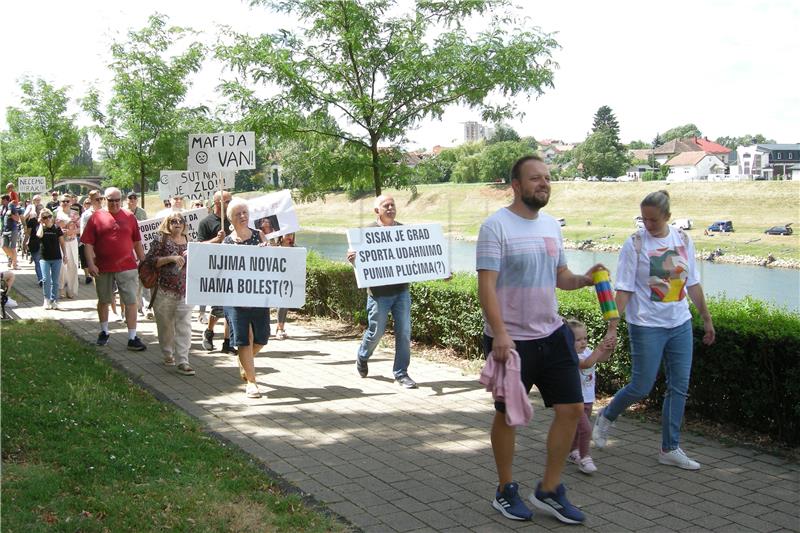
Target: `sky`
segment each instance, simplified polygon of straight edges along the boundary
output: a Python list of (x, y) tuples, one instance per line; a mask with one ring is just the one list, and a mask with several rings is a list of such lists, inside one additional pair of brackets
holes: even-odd
[[(555, 73), (555, 86), (537, 99), (517, 98), (517, 104), (524, 117), (509, 122), (521, 135), (572, 142), (582, 142), (591, 128), (593, 115), (601, 105), (610, 105), (619, 123), (622, 141), (652, 141), (656, 134), (692, 122), (709, 138), (760, 133), (781, 143), (800, 143), (800, 41), (795, 30), (800, 26), (800, 2), (793, 0), (677, 0), (670, 2), (567, 0), (542, 2), (531, 0), (520, 4), (532, 25), (554, 35), (561, 47), (553, 56), (560, 66)], [(169, 16), (170, 23), (202, 30), (205, 41), (214, 42), (218, 23), (243, 33), (259, 34), (293, 26), (291, 20), (238, 0), (211, 2), (183, 0), (138, 0), (129, 3), (112, 0), (29, 0), (3, 3), (4, 26), (0, 34), (0, 109), (19, 105), (19, 79), (24, 76), (41, 77), (58, 86), (70, 86), (70, 97), (80, 98), (93, 83), (107, 94), (110, 86), (109, 59), (112, 39), (122, 40), (129, 29), (143, 28), (149, 15), (157, 11)], [(427, 121), (408, 133), (408, 148), (457, 145), (463, 141), (463, 122), (481, 119), (476, 111), (453, 106), (440, 121)], [(224, 74), (219, 65), (210, 64), (197, 76), (186, 100), (188, 105), (215, 104), (220, 98), (213, 90)], [(79, 116), (79, 124), (88, 126), (88, 118)], [(6, 128), (4, 111), (0, 126)]]

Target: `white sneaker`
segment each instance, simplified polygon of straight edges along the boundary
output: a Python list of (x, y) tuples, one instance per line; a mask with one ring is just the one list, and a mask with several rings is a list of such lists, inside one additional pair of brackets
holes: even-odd
[(246, 386), (246, 396), (249, 398), (261, 398), (262, 395), (256, 383), (252, 383), (248, 382)]
[(52, 301), (51, 303), (51, 307), (49, 307), (53, 310), (61, 310), (61, 309), (57, 301)]
[(199, 315), (198, 319), (199, 323), (203, 324), (207, 324), (208, 322), (208, 317), (206, 313), (203, 313)]
[(588, 456), (581, 458), (578, 466), (580, 471), (586, 474), (592, 474), (597, 471), (597, 468), (593, 462), (592, 458)]
[(576, 464), (580, 464), (581, 457), (580, 456), (579, 450), (575, 449), (577, 450), (572, 450), (568, 456), (567, 460), (569, 463)]
[(50, 300), (45, 298), (43, 304), (43, 310), (47, 310), (51, 309), (51, 304)]
[(699, 470), (701, 465), (697, 462), (689, 458), (681, 448), (678, 448), (669, 452), (660, 451), (659, 458), (659, 463), (665, 465), (674, 466), (688, 470)]
[(603, 416), (603, 412), (602, 410), (597, 414), (592, 432), (592, 438), (597, 448), (601, 449), (605, 448), (610, 430), (614, 423)]
[(6, 307), (9, 308), (14, 308), (18, 306), (18, 303), (14, 300), (12, 298), (8, 297), (6, 304)]

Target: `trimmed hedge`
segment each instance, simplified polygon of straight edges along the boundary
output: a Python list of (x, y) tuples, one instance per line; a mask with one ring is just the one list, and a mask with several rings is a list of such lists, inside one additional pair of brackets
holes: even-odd
[[(736, 300), (710, 299), (709, 304), (716, 330), (716, 342), (711, 346), (702, 345), (703, 325), (693, 307), (695, 348), (687, 409), (709, 420), (733, 424), (765, 433), (790, 445), (800, 444), (800, 315), (776, 309), (762, 302), (750, 299)], [(456, 274), (450, 282), (440, 281), (411, 284), (412, 338), (418, 342), (452, 349), (467, 358), (482, 357), (481, 341), (483, 321), (478, 299), (476, 277), (471, 274)], [(302, 312), (362, 324), (366, 324), (365, 291), (357, 289), (352, 269), (347, 263), (329, 261), (312, 252), (308, 255), (306, 303)], [(558, 291), (560, 313), (566, 317), (574, 317), (586, 323), (591, 346), (598, 342), (606, 330), (592, 289), (576, 291)], [(624, 322), (620, 327), (618, 349), (610, 361), (598, 365), (597, 392), (611, 395), (627, 383), (630, 373), (627, 328)], [(664, 376), (660, 376), (652, 393), (645, 401), (654, 406), (660, 405), (664, 390)]]

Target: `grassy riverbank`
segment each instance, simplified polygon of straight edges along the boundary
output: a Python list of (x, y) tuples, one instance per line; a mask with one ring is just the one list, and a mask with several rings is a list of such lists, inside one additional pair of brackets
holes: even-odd
[[(778, 182), (710, 183), (680, 183), (668, 184), (664, 182), (630, 183), (554, 182), (551, 200), (545, 211), (554, 216), (565, 218), (567, 225), (562, 229), (566, 238), (575, 241), (590, 239), (600, 244), (619, 245), (634, 231), (633, 218), (639, 214), (638, 204), (648, 192), (663, 188), (670, 191), (674, 218), (692, 218), (695, 228), (690, 232), (699, 250), (711, 251), (721, 247), (727, 254), (764, 257), (771, 252), (776, 258), (795, 261), (800, 259), (800, 182)], [(400, 191), (388, 190), (397, 200), (400, 220), (410, 222), (437, 222), (443, 224), (446, 231), (465, 238), (475, 238), (481, 223), (488, 214), (509, 203), (511, 194), (509, 185), (473, 184), (419, 185), (416, 198), (407, 190)], [(296, 206), (301, 225), (307, 229), (340, 230), (355, 226), (372, 219), (372, 197), (352, 202), (343, 194), (328, 194), (324, 200)], [(731, 234), (703, 235), (703, 229), (716, 220), (732, 220), (736, 231)], [(797, 231), (792, 236), (769, 236), (762, 232), (771, 225), (795, 222)]]
[(162, 403), (117, 372), (92, 347), (80, 342), (53, 321), (12, 321), (3, 323), (2, 352), (2, 394), (3, 416), (2, 451), (2, 530), (10, 532), (56, 531), (308, 531), (347, 531), (346, 527), (306, 506), (299, 496), (286, 494), (240, 451), (224, 446), (203, 432), (198, 422), (168, 404)]

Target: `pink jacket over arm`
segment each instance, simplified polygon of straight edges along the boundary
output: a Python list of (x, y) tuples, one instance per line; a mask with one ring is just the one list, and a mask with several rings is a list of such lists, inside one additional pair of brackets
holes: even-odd
[(494, 358), (494, 352), (490, 353), (478, 381), (492, 394), (495, 401), (505, 402), (506, 407), (505, 417), (507, 425), (512, 426), (528, 425), (533, 415), (533, 409), (526, 393), (520, 376), (521, 364), (519, 355), (516, 350), (511, 350), (505, 364), (499, 364)]

